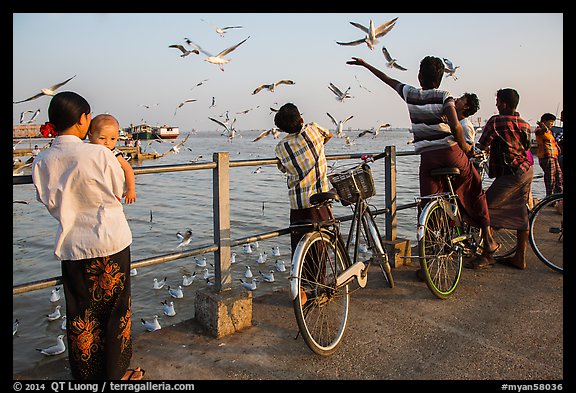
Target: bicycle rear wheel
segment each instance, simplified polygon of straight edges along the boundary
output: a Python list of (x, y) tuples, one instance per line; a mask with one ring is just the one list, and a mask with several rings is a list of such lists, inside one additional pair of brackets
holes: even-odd
[(535, 206), (530, 216), (530, 231), (529, 239), (531, 247), (538, 258), (549, 267), (558, 272), (563, 273), (563, 193), (550, 195)]
[[(345, 256), (345, 251), (341, 243), (335, 240), (333, 234), (323, 230), (310, 233), (303, 237), (294, 254), (293, 279), (297, 280), (296, 294), (293, 303), (297, 324), (304, 340), (310, 349), (317, 354), (324, 356), (331, 355), (341, 343), (347, 326), (349, 306), (349, 284), (336, 287), (336, 277), (346, 269)], [(305, 303), (299, 294), (303, 292), (307, 295)]]
[(425, 277), (427, 286), (435, 296), (441, 299), (446, 299), (455, 291), (461, 275), (463, 256), (463, 247), (453, 247), (451, 240), (457, 236), (457, 229), (448, 215), (437, 201), (431, 201), (423, 210), (418, 226), (418, 244), (421, 267)]

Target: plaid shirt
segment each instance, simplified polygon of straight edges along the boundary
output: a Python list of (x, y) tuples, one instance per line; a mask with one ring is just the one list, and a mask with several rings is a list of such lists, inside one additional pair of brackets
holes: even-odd
[(275, 151), (276, 156), (280, 161), (278, 165), (279, 169), (287, 174), (287, 186), (291, 209), (301, 209), (310, 207), (310, 197), (316, 193), (329, 191), (330, 187), (327, 175), (327, 167), (324, 149), (324, 140), (331, 132), (313, 122), (304, 126), (299, 133), (286, 135), (277, 145)]
[(509, 174), (515, 174), (519, 171), (523, 173), (527, 171), (532, 164), (528, 160), (526, 153), (530, 148), (530, 144), (531, 126), (518, 115), (494, 115), (488, 121), (482, 130), (482, 134), (478, 141), (481, 146), (490, 146), (489, 170), (488, 174), (490, 178), (495, 178)]

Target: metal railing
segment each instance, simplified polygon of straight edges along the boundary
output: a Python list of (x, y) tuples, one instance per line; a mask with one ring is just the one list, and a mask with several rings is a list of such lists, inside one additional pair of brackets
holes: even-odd
[[(245, 244), (289, 234), (290, 230), (288, 227), (233, 240), (230, 237), (230, 189), (229, 185), (230, 173), (230, 168), (249, 166), (277, 165), (278, 159), (247, 160), (229, 161), (229, 152), (215, 152), (212, 162), (188, 164), (160, 165), (133, 168), (135, 175), (158, 173), (212, 169), (213, 173), (213, 221), (214, 243), (201, 246), (190, 250), (170, 253), (132, 261), (131, 267), (136, 268), (154, 265), (212, 252), (214, 253), (215, 289), (219, 291), (230, 289), (232, 281), (230, 257), (231, 248)], [(385, 178), (385, 209), (377, 209), (375, 214), (385, 214), (385, 240), (395, 241), (397, 232), (396, 215), (398, 210), (416, 207), (416, 202), (397, 206), (396, 189), (396, 156), (417, 155), (413, 152), (396, 152), (395, 146), (386, 146), (384, 162)], [(29, 292), (62, 284), (62, 277), (58, 276), (20, 284), (13, 286), (13, 295)], [(343, 155), (327, 155), (326, 160), (336, 160), (357, 159), (365, 155), (373, 155), (378, 153), (356, 153)], [(13, 176), (13, 185), (32, 184), (32, 175)], [(352, 215), (338, 218), (342, 221), (351, 221)], [(389, 257), (394, 258), (394, 248), (387, 250)]]

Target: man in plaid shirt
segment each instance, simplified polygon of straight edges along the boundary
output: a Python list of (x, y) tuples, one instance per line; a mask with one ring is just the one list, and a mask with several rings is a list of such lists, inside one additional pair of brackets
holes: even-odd
[(497, 259), (497, 262), (520, 269), (526, 269), (525, 255), (529, 232), (527, 203), (530, 194), (533, 175), (533, 167), (527, 156), (531, 144), (530, 140), (531, 128), (529, 124), (521, 118), (516, 109), (519, 102), (519, 93), (513, 89), (508, 88), (498, 90), (496, 97), (496, 104), (499, 114), (491, 117), (483, 128), (481, 136), (478, 141), (478, 148), (490, 151), (488, 176), (495, 179), (486, 192), (486, 197), (490, 214), (490, 225), (494, 228), (516, 229), (517, 235), (517, 249), (514, 256), (505, 258)]

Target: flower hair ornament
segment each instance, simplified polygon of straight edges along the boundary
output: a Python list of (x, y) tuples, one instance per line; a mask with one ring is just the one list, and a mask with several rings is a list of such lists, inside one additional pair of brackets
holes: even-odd
[(49, 138), (57, 136), (57, 133), (54, 126), (51, 122), (46, 122), (46, 123), (40, 126), (40, 132), (45, 138)]

